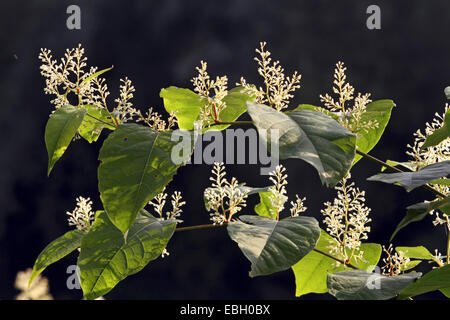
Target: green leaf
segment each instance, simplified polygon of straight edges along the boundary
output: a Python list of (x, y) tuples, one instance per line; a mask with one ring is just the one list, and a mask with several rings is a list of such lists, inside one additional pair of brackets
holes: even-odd
[(81, 242), (86, 233), (80, 230), (73, 230), (68, 232), (56, 239), (46, 246), (36, 259), (33, 269), (32, 274), (29, 281), (29, 285), (32, 283), (33, 279), (45, 270), (45, 268), (54, 263), (58, 261), (69, 254), (73, 251), (81, 246)]
[(176, 117), (178, 121), (178, 125), (181, 130), (194, 130), (194, 123), (198, 118), (201, 108), (207, 101), (189, 89), (179, 88), (173, 86), (161, 90), (160, 95), (164, 102), (164, 106), (167, 112), (176, 112)]
[[(181, 164), (176, 164), (172, 161), (171, 154), (172, 148), (179, 142), (171, 141), (171, 132), (156, 132), (149, 128), (135, 124), (123, 124), (118, 127), (105, 141), (100, 151), (99, 159), (101, 163), (98, 169), (99, 189), (104, 208), (111, 220), (124, 234), (133, 222), (138, 212), (168, 184)], [(184, 155), (188, 161), (190, 154)]]
[(272, 204), (272, 202), (269, 197), (273, 194), (270, 192), (259, 192), (260, 201), (254, 208), (255, 212), (260, 216), (262, 216), (267, 217), (272, 219), (276, 219), (277, 215), (277, 213), (275, 209)]
[(423, 220), (427, 216), (430, 211), (439, 209), (445, 213), (447, 213), (450, 208), (450, 197), (437, 201), (418, 203), (407, 207), (407, 212), (405, 217), (400, 221), (390, 239), (390, 242), (399, 231), (411, 223)]
[[(299, 296), (310, 293), (323, 293), (327, 292), (327, 274), (345, 270), (344, 264), (337, 266), (336, 261), (322, 253), (331, 254), (329, 247), (334, 239), (323, 230), (321, 230), (321, 236), (315, 248), (316, 251), (312, 251), (308, 254), (292, 267), (295, 276), (296, 286), (296, 296)], [(352, 265), (364, 270), (372, 271), (379, 261), (381, 254), (381, 245), (372, 243), (363, 243), (361, 246), (364, 260), (359, 260), (355, 261), (354, 256), (351, 260)]]
[(288, 269), (297, 262), (314, 248), (320, 236), (320, 230), (317, 220), (311, 217), (297, 216), (299, 217), (291, 217), (278, 221), (262, 217), (245, 215), (239, 217), (241, 221), (236, 221), (229, 223), (227, 227), (228, 233), (232, 240), (238, 243), (240, 249), (251, 263), (250, 277), (270, 274)]
[[(83, 108), (87, 110), (86, 115), (78, 130), (79, 134), (86, 140), (90, 143), (97, 141), (103, 129), (106, 128), (111, 130), (115, 129), (114, 123), (110, 117), (109, 113), (106, 109), (102, 108), (92, 105), (84, 105)], [(96, 118), (102, 121), (95, 120), (95, 118)], [(108, 123), (109, 125), (105, 124)]]
[(450, 298), (450, 287), (442, 289), (440, 289), (438, 290), (442, 293), (443, 294), (448, 298)]
[[(391, 114), (391, 112), (395, 104), (392, 100), (378, 100), (370, 103), (366, 106), (366, 111), (361, 117), (361, 123), (372, 121), (376, 121), (378, 124), (378, 128), (371, 128), (367, 129), (367, 132), (363, 130), (357, 133), (356, 144), (356, 148), (362, 152), (367, 153), (374, 148), (380, 139), (389, 121)], [(353, 165), (357, 163), (361, 159), (361, 155), (357, 154), (356, 153)]]
[(99, 71), (95, 73), (83, 80), (80, 84), (80, 86), (81, 86), (86, 83), (87, 83), (95, 78), (96, 78), (104, 73), (113, 69), (113, 65), (112, 67), (107, 68)]
[(150, 262), (160, 256), (174, 232), (176, 225), (176, 220), (160, 220), (153, 217), (147, 211), (142, 210), (129, 230), (126, 242), (123, 236), (122, 232), (113, 225), (104, 211), (98, 215), (89, 233), (83, 238), (78, 263), (80, 271), (81, 286), (86, 299), (94, 299), (109, 292), (123, 279), (142, 270)]
[(450, 286), (450, 265), (446, 265), (446, 266), (430, 271), (418, 280), (407, 287), (399, 294), (399, 299), (404, 299), (437, 290), (449, 288)]
[(435, 257), (424, 247), (422, 246), (418, 246), (414, 247), (396, 247), (395, 250), (399, 253), (401, 252), (403, 256), (413, 259), (430, 260), (436, 261)]
[[(183, 130), (194, 130), (194, 122), (199, 119), (199, 115), (202, 107), (207, 103), (206, 99), (188, 89), (184, 89), (175, 87), (170, 87), (161, 90), (160, 97), (163, 98), (165, 107), (168, 112), (176, 112), (176, 117), (178, 121), (179, 128)], [(231, 89), (222, 101), (225, 102), (226, 106), (219, 114), (219, 121), (232, 122), (239, 118), (246, 110), (246, 102), (255, 100), (252, 97), (245, 93), (241, 93), (242, 87), (238, 87)], [(214, 125), (204, 131), (213, 130), (222, 130), (230, 126), (228, 125)]]
[(267, 144), (267, 140), (272, 140), (265, 134), (268, 129), (272, 130), (276, 128), (279, 132), (279, 159), (298, 158), (303, 160), (315, 167), (319, 174), (322, 183), (328, 186), (334, 186), (346, 175), (352, 164), (355, 153), (355, 145), (356, 137), (333, 119), (319, 112), (305, 110), (290, 112), (286, 114), (279, 112), (274, 109), (264, 105), (247, 102), (247, 108), (249, 113), (260, 134), (261, 139)]
[(87, 110), (68, 105), (58, 109), (52, 114), (51, 114), (46, 126), (45, 133), (45, 141), (49, 159), (48, 166), (48, 175), (49, 175), (56, 161), (62, 156), (75, 135), (84, 118)]
[[(247, 101), (253, 101), (254, 98), (245, 93), (241, 93), (242, 87), (235, 87), (229, 91), (222, 101), (226, 103), (226, 107), (220, 112), (219, 116), (219, 120), (225, 122), (232, 122), (237, 120), (247, 109), (246, 105)], [(206, 130), (223, 130), (229, 127), (231, 125), (214, 125)]]
[(450, 179), (442, 178), (444, 179), (437, 179), (430, 182), (430, 184), (441, 185), (446, 186), (450, 186)]
[[(391, 166), (396, 167), (396, 166), (400, 166), (407, 169), (411, 171), (417, 171), (418, 167), (418, 166), (416, 163), (408, 161), (409, 162), (399, 162), (391, 160), (387, 160), (386, 163)], [(381, 169), (382, 173), (383, 172), (387, 169), (386, 168), (384, 165)]]
[(441, 128), (435, 130), (431, 135), (427, 136), (427, 137), (424, 143), (421, 147), (422, 151), (426, 149), (427, 148), (438, 145), (441, 142), (447, 138), (450, 137), (450, 110), (447, 110), (444, 119), (443, 124)]
[(417, 279), (422, 274), (413, 272), (390, 277), (362, 270), (348, 270), (332, 274), (328, 274), (327, 284), (328, 286), (328, 292), (339, 300), (387, 300), (395, 297), (405, 288)]
[(441, 177), (445, 177), (450, 174), (450, 160), (445, 161), (432, 164), (425, 167), (419, 171), (412, 172), (392, 173), (383, 173), (372, 176), (366, 179), (369, 181), (376, 181), (393, 184), (398, 184), (405, 188), (408, 192), (414, 189)]

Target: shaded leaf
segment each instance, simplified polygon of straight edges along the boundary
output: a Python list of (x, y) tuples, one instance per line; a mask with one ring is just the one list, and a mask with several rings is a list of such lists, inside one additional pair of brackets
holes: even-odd
[(311, 217), (297, 216), (299, 217), (290, 217), (279, 221), (257, 216), (250, 216), (239, 216), (240, 220), (229, 223), (227, 227), (228, 233), (232, 240), (238, 243), (240, 249), (251, 263), (251, 270), (249, 274), (252, 277), (270, 274), (288, 269), (297, 262), (314, 248), (320, 236), (320, 230), (317, 220)]
[(58, 108), (53, 114), (51, 114), (45, 129), (45, 141), (49, 159), (48, 166), (48, 175), (49, 175), (56, 161), (62, 156), (75, 135), (84, 118), (87, 110), (80, 108), (68, 105)]
[(73, 230), (68, 232), (56, 239), (46, 246), (36, 259), (31, 276), (29, 281), (29, 285), (31, 284), (34, 278), (44, 271), (46, 267), (58, 261), (72, 252), (81, 246), (81, 242), (86, 233), (80, 230)]
[(328, 186), (334, 186), (346, 175), (351, 166), (355, 153), (355, 135), (351, 133), (333, 119), (319, 112), (305, 110), (290, 112), (286, 114), (279, 112), (274, 109), (264, 105), (247, 102), (247, 108), (255, 126), (256, 126), (263, 142), (267, 145), (267, 140), (272, 140), (265, 134), (268, 129), (272, 130), (276, 128), (279, 132), (279, 159), (298, 158), (303, 160), (315, 167), (319, 174), (322, 183)]
[(405, 188), (408, 192), (414, 189), (432, 181), (439, 178), (445, 177), (450, 174), (450, 160), (445, 161), (432, 164), (425, 167), (419, 171), (412, 172), (392, 173), (383, 173), (372, 176), (366, 179), (372, 181), (377, 181), (392, 184), (398, 184)]
[(414, 272), (390, 277), (381, 275), (377, 273), (373, 273), (361, 270), (350, 270), (329, 274), (328, 275), (327, 283), (328, 287), (328, 292), (334, 296), (339, 300), (387, 300), (395, 297), (405, 288), (417, 279), (422, 274)]
[[(100, 151), (99, 158), (101, 163), (98, 169), (99, 189), (104, 208), (111, 220), (124, 234), (133, 222), (138, 212), (169, 183), (181, 164), (177, 164), (172, 161), (171, 154), (172, 148), (179, 142), (171, 141), (171, 132), (157, 132), (147, 127), (134, 124), (123, 124), (118, 127), (105, 141)], [(185, 155), (187, 161), (191, 154)]]
[(160, 220), (153, 217), (147, 211), (142, 210), (129, 230), (126, 242), (121, 231), (114, 226), (104, 211), (97, 216), (89, 233), (83, 238), (78, 263), (80, 271), (81, 286), (86, 299), (94, 299), (109, 292), (123, 279), (142, 270), (150, 262), (160, 256), (174, 232), (176, 225), (176, 220)]

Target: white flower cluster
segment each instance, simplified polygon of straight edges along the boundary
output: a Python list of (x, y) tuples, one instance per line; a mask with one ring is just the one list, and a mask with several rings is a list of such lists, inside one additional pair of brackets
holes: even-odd
[(327, 226), (327, 231), (336, 240), (331, 243), (330, 248), (331, 253), (342, 259), (347, 263), (353, 258), (356, 260), (363, 260), (363, 251), (360, 249), (361, 241), (367, 239), (370, 228), (367, 224), (372, 221), (368, 216), (371, 209), (365, 206), (365, 192), (354, 188), (354, 183), (347, 184), (347, 180), (350, 179), (350, 173), (334, 188), (338, 191), (337, 196), (332, 203), (326, 201), (325, 208), (321, 212), (324, 216), (324, 222)]
[(164, 208), (168, 194), (163, 191), (157, 195), (154, 199), (155, 202), (149, 201), (149, 205), (153, 206), (154, 210), (160, 217), (160, 219), (164, 219), (168, 220), (171, 219), (175, 219), (181, 216), (182, 211), (181, 207), (187, 203), (182, 200), (181, 192), (175, 191), (171, 196), (171, 202), (172, 210), (164, 212)]
[[(351, 131), (356, 133), (362, 130), (366, 131), (372, 128), (377, 128), (379, 124), (376, 120), (362, 121), (362, 116), (366, 111), (367, 104), (371, 102), (369, 93), (362, 95), (360, 92), (355, 98), (354, 95), (355, 89), (346, 80), (346, 76), (345, 72), (347, 68), (345, 67), (343, 62), (338, 62), (334, 71), (333, 92), (338, 95), (338, 100), (334, 100), (329, 94), (320, 95), (320, 99), (329, 110), (338, 114), (339, 116), (339, 122), (345, 127)], [(346, 103), (352, 101), (353, 99), (353, 106), (346, 106)]]
[(134, 108), (131, 101), (134, 96), (135, 88), (129, 78), (120, 79), (121, 83), (120, 88), (119, 97), (114, 100), (117, 104), (111, 113), (107, 106), (107, 98), (110, 94), (105, 79), (98, 76), (92, 77), (99, 69), (96, 67), (91, 67), (87, 72), (87, 57), (84, 56), (85, 50), (79, 44), (77, 48), (67, 49), (65, 54), (60, 63), (52, 57), (51, 51), (47, 49), (42, 49), (38, 57), (42, 62), (41, 68), (41, 73), (46, 79), (46, 85), (44, 93), (56, 96), (50, 103), (54, 104), (56, 109), (70, 104), (68, 94), (75, 94), (78, 99), (78, 105), (94, 105), (107, 110), (116, 123), (124, 123), (138, 117), (137, 122), (143, 122), (156, 131), (163, 131), (171, 129), (176, 123), (175, 113), (171, 113), (167, 123), (161, 116), (150, 107), (145, 117), (141, 111)]
[(299, 83), (302, 76), (295, 71), (291, 77), (285, 77), (284, 70), (280, 65), (278, 60), (272, 63), (272, 59), (270, 57), (271, 53), (265, 50), (266, 42), (260, 42), (260, 48), (255, 50), (258, 54), (260, 56), (253, 59), (259, 64), (258, 72), (264, 80), (265, 88), (261, 87), (257, 88), (256, 86), (247, 83), (245, 79), (242, 76), (240, 82), (235, 85), (242, 86), (248, 94), (255, 97), (257, 102), (261, 104), (267, 103), (278, 111), (280, 111), (288, 107), (289, 101), (293, 96), (293, 92), (300, 87)]
[(70, 226), (75, 226), (79, 230), (85, 231), (85, 232), (89, 231), (95, 218), (95, 214), (92, 210), (92, 201), (88, 198), (84, 198), (80, 196), (76, 199), (77, 205), (75, 209), (71, 212), (65, 212), (69, 216), (68, 221)]
[(233, 215), (240, 211), (244, 207), (246, 206), (246, 199), (248, 196), (248, 192), (246, 189), (242, 188), (243, 184), (239, 184), (236, 178), (233, 177), (230, 182), (225, 178), (226, 173), (225, 168), (223, 163), (219, 163), (215, 162), (212, 171), (213, 176), (209, 178), (212, 182), (212, 187), (206, 189), (204, 193), (206, 204), (206, 209), (213, 212), (210, 213), (211, 221), (215, 224), (221, 224), (230, 222)]
[[(450, 137), (442, 141), (437, 145), (421, 150), (426, 138), (442, 127), (444, 123), (444, 116), (450, 106), (446, 103), (443, 114), (435, 113), (435, 117), (431, 123), (426, 122), (426, 127), (424, 133), (419, 129), (414, 134), (415, 139), (412, 145), (408, 144), (407, 146), (409, 150), (405, 153), (414, 158), (414, 162), (420, 167), (422, 167), (439, 162), (450, 160)], [(434, 188), (444, 194), (450, 194), (450, 187), (443, 185), (435, 185)]]
[(382, 274), (386, 276), (393, 276), (398, 275), (405, 271), (407, 266), (410, 262), (409, 258), (405, 256), (405, 252), (400, 251), (393, 254), (392, 253), (393, 248), (391, 243), (387, 249), (383, 245), (383, 251), (386, 253), (387, 257), (382, 259), (385, 264), (382, 268)]
[(52, 296), (49, 292), (49, 286), (48, 279), (40, 275), (36, 276), (30, 286), (28, 286), (29, 281), (32, 273), (32, 269), (28, 268), (27, 270), (18, 272), (15, 281), (15, 288), (21, 291), (15, 298), (17, 300), (53, 300)]
[[(215, 80), (212, 80), (207, 72), (207, 63), (201, 60), (201, 66), (196, 68), (198, 75), (191, 80), (194, 86), (194, 91), (198, 93), (201, 97), (205, 98), (208, 102), (200, 111), (200, 120), (205, 121), (207, 125), (219, 119), (219, 113), (227, 106), (223, 99), (228, 93), (227, 88), (228, 80), (227, 76), (218, 77), (218, 75)], [(211, 95), (213, 91), (213, 97)]]
[(40, 50), (39, 58), (42, 62), (41, 68), (41, 75), (46, 78), (46, 86), (43, 91), (47, 94), (56, 96), (51, 102), (57, 108), (69, 104), (68, 94), (73, 93), (77, 95), (79, 105), (88, 104), (93, 104), (106, 108), (106, 98), (109, 94), (107, 87), (103, 79), (95, 78), (90, 81), (84, 81), (98, 71), (98, 67), (90, 67), (89, 70), (85, 70), (87, 66), (87, 57), (84, 56), (84, 49), (79, 43), (78, 47), (66, 50), (65, 54), (60, 63), (52, 58), (51, 50), (45, 49)]
[[(277, 220), (279, 219), (279, 215), (284, 209), (285, 204), (288, 200), (286, 187), (288, 183), (287, 178), (286, 170), (284, 166), (278, 165), (275, 170), (269, 173), (270, 177), (269, 179), (274, 184), (268, 189), (271, 193), (270, 199), (272, 207), (275, 209), (277, 216)], [(291, 206), (290, 211), (292, 217), (298, 216), (302, 212), (306, 211), (307, 209), (304, 205), (305, 197), (301, 198), (296, 194), (296, 202), (290, 201)]]

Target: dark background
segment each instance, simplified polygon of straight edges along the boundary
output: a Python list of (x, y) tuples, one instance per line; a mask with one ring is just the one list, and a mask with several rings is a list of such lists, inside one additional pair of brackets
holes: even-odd
[[(319, 95), (331, 91), (334, 64), (341, 59), (348, 67), (348, 80), (362, 93), (371, 92), (374, 99), (392, 98), (397, 104), (383, 138), (372, 154), (383, 159), (407, 160), (405, 144), (413, 142), (412, 133), (432, 119), (435, 112), (443, 113), (445, 100), (442, 89), (449, 84), (448, 73), (450, 68), (449, 13), (447, 1), (226, 1), (72, 1), (1, 1), (0, 18), (0, 137), (3, 144), (0, 159), (0, 299), (11, 299), (17, 293), (13, 286), (16, 272), (32, 266), (36, 257), (48, 243), (68, 230), (65, 212), (73, 209), (77, 195), (93, 198), (96, 210), (101, 208), (97, 187), (97, 155), (105, 134), (98, 142), (91, 145), (80, 140), (73, 143), (55, 167), (50, 178), (46, 177), (47, 157), (43, 136), (46, 122), (51, 111), (50, 97), (43, 94), (44, 81), (39, 72), (38, 52), (41, 47), (52, 49), (55, 56), (60, 57), (66, 48), (82, 43), (91, 64), (103, 68), (114, 65), (114, 69), (107, 74), (111, 103), (118, 93), (119, 79), (127, 75), (136, 86), (135, 105), (142, 108), (152, 106), (163, 112), (159, 90), (167, 86), (192, 87), (189, 81), (195, 74), (195, 68), (203, 58), (207, 62), (211, 76), (227, 74), (232, 85), (244, 75), (250, 83), (259, 81), (253, 59), (255, 49), (261, 41), (267, 41), (274, 58), (280, 60), (288, 75), (297, 69), (302, 75), (301, 88), (291, 102), (294, 106), (300, 103), (320, 104)], [(170, 256), (150, 263), (143, 271), (123, 280), (105, 299), (292, 299), (296, 290), (292, 271), (252, 279), (248, 277), (249, 263), (223, 230), (177, 233), (168, 246)], [(372, 209), (372, 230), (369, 241), (386, 244), (396, 225), (404, 215), (406, 206), (433, 196), (420, 189), (409, 194), (397, 187), (364, 181), (379, 170), (377, 166), (362, 160), (353, 170), (353, 177), (359, 187), (367, 191), (367, 203)], [(202, 190), (209, 185), (210, 166), (190, 165), (180, 169), (168, 190), (181, 190), (188, 201), (183, 216), (185, 226), (209, 222), (202, 202)], [(298, 193), (307, 197), (308, 215), (319, 218), (323, 203), (334, 198), (334, 190), (322, 187), (314, 168), (299, 160), (283, 161), (287, 167), (289, 176), (289, 196)], [(398, 235), (394, 244), (411, 246), (423, 244), (434, 253), (435, 248), (445, 252), (445, 234), (443, 229), (432, 227), (431, 216), (422, 223), (412, 225)], [(44, 271), (50, 282), (51, 293), (58, 299), (80, 299), (82, 291), (66, 289), (66, 266), (76, 263), (76, 255), (72, 254)], [(228, 173), (252, 186), (265, 186), (268, 178), (260, 176), (258, 166), (228, 166)], [(366, 29), (366, 9), (371, 3), (381, 6), (382, 30)], [(66, 9), (71, 3), (81, 6), (81, 30), (68, 30)], [(311, 294), (301, 299), (332, 298)], [(419, 298), (443, 298), (439, 292)]]

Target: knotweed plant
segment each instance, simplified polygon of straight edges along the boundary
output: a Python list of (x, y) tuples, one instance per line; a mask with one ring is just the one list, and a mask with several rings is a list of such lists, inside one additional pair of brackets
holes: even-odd
[[(350, 181), (352, 168), (361, 159), (370, 160), (397, 173), (380, 173), (368, 179), (400, 185), (409, 190), (421, 187), (433, 193), (435, 198), (407, 207), (404, 220), (400, 222), (391, 239), (411, 222), (418, 221), (432, 212), (435, 216), (434, 225), (445, 225), (450, 232), (448, 215), (450, 211), (447, 177), (450, 173), (449, 138), (448, 130), (450, 115), (438, 115), (423, 133), (416, 131), (414, 144), (407, 153), (413, 157), (413, 163), (396, 163), (415, 170), (408, 172), (368, 154), (381, 138), (395, 104), (392, 100), (371, 101), (371, 95), (358, 93), (346, 80), (346, 67), (339, 61), (334, 72), (333, 93), (319, 96), (324, 108), (307, 103), (292, 107), (293, 94), (300, 86), (301, 76), (296, 72), (287, 77), (278, 61), (273, 61), (265, 42), (261, 42), (255, 59), (263, 82), (261, 86), (250, 84), (242, 77), (236, 88), (228, 88), (228, 76), (211, 78), (203, 61), (196, 69), (198, 74), (191, 80), (194, 90), (171, 86), (160, 91), (167, 117), (150, 107), (146, 113), (132, 103), (136, 91), (129, 77), (122, 78), (115, 100), (109, 101), (110, 93), (104, 76), (110, 68), (88, 67), (83, 46), (67, 50), (60, 60), (54, 59), (50, 50), (42, 48), (39, 58), (42, 62), (41, 73), (45, 79), (45, 94), (51, 95), (53, 107), (45, 131), (45, 141), (49, 159), (48, 175), (74, 139), (103, 143), (99, 155), (98, 176), (91, 180), (98, 185), (102, 209), (94, 213), (91, 198), (78, 197), (74, 211), (67, 213), (70, 226), (75, 227), (46, 246), (38, 257), (30, 274), (20, 276), (17, 287), (27, 292), (22, 298), (49, 298), (48, 284), (40, 275), (49, 265), (74, 251), (78, 253), (77, 263), (81, 288), (86, 299), (95, 299), (108, 293), (123, 279), (140, 271), (155, 259), (169, 254), (166, 248), (172, 236), (191, 230), (226, 228), (231, 240), (235, 242), (251, 263), (250, 277), (261, 276), (289, 270), (293, 270), (296, 280), (296, 295), (328, 292), (339, 299), (377, 299), (406, 298), (437, 290), (450, 297), (448, 275), (450, 252), (450, 237), (445, 255), (432, 255), (424, 246), (406, 247), (383, 246), (367, 242), (371, 228), (370, 208), (365, 205), (365, 194)], [(180, 136), (189, 139), (210, 130), (225, 130), (232, 125), (254, 125), (260, 134), (276, 128), (281, 134), (278, 143), (280, 160), (305, 161), (315, 169), (323, 186), (336, 188), (337, 196), (321, 210), (325, 230), (320, 228), (317, 219), (306, 214), (305, 197), (295, 196), (285, 218), (283, 213), (289, 200), (287, 195), (288, 175), (283, 164), (276, 166), (262, 187), (250, 187), (227, 175), (224, 162), (216, 161), (212, 166), (211, 186), (203, 190), (204, 205), (210, 216), (209, 224), (178, 227), (185, 202), (179, 190), (169, 195), (165, 190), (176, 173), (183, 174), (182, 164), (188, 164), (193, 148), (188, 148), (181, 162), (173, 160), (185, 146)], [(381, 286), (368, 286), (373, 275), (370, 271), (384, 261), (383, 274), (375, 278), (384, 280)], [(412, 270), (421, 261), (436, 262), (425, 277)], [(22, 278), (43, 288), (30, 293)], [(196, 211), (182, 214), (187, 220), (204, 206), (198, 202)], [(385, 207), (386, 213), (396, 217), (400, 214)], [(251, 121), (238, 120), (246, 111)], [(249, 207), (250, 197), (254, 197), (258, 204)], [(380, 262), (382, 247), (387, 257)], [(297, 169), (298, 180), (303, 182), (302, 173)], [(202, 131), (195, 130), (199, 123), (203, 123)], [(171, 209), (165, 206), (170, 199)], [(188, 186), (195, 189), (195, 182)]]

